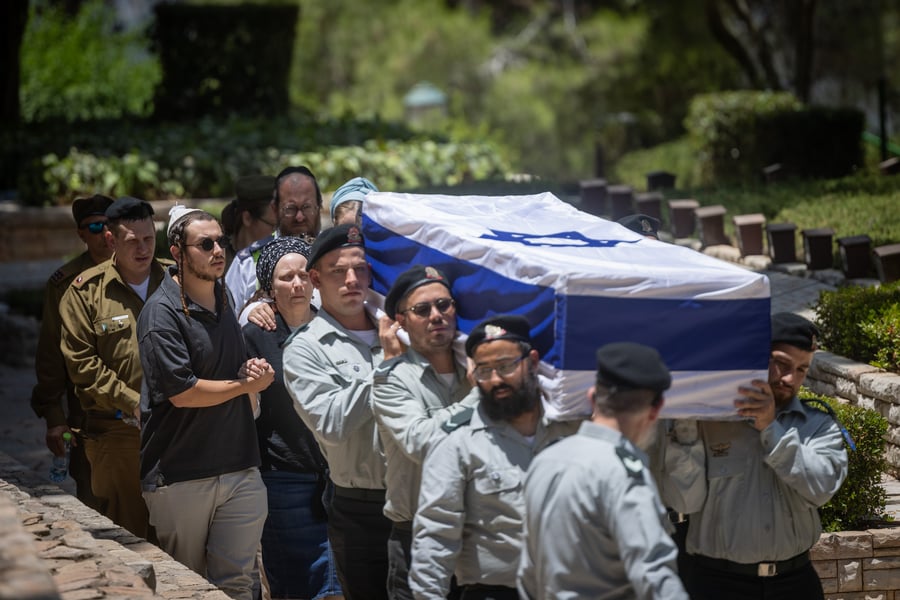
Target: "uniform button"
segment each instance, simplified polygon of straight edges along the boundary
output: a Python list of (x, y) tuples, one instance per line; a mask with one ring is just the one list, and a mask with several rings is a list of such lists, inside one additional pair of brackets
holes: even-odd
[(490, 474), (490, 478), (494, 481), (497, 482), (499, 481), (501, 477), (499, 473), (497, 472), (493, 472)]

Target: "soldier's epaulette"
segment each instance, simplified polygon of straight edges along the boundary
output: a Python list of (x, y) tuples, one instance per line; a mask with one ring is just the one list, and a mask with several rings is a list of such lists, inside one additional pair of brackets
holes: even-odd
[(373, 381), (376, 383), (382, 383), (386, 382), (389, 373), (395, 366), (401, 362), (403, 355), (400, 355), (384, 361), (373, 371)]
[(616, 453), (623, 464), (628, 474), (636, 483), (643, 484), (644, 480), (643, 473), (644, 465), (641, 459), (624, 446), (620, 445), (616, 449)]
[(455, 414), (441, 425), (442, 430), (447, 433), (450, 433), (465, 425), (469, 424), (475, 411), (475, 407), (468, 407), (463, 410)]
[(66, 276), (66, 274), (62, 268), (55, 271), (50, 277), (50, 281), (54, 284), (60, 283)]
[(309, 325), (309, 322), (299, 327), (288, 336), (284, 341), (281, 346), (282, 348), (286, 348), (298, 334), (308, 329)]
[(107, 263), (101, 263), (101, 264), (87, 269), (78, 274), (72, 282), (71, 287), (80, 288), (87, 283), (87, 282), (102, 274), (102, 267)]
[(837, 415), (832, 407), (823, 400), (816, 398), (804, 398), (800, 400), (804, 405), (828, 414), (837, 425), (849, 449), (855, 451), (856, 445), (850, 434)]

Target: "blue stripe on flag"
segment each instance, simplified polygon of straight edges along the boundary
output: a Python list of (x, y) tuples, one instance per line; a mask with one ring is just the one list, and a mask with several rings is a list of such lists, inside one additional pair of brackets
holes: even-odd
[(631, 341), (652, 346), (659, 351), (670, 370), (703, 371), (767, 369), (770, 338), (770, 298), (707, 301), (672, 299), (651, 299), (592, 296), (560, 296), (557, 311), (558, 338), (564, 342), (562, 367), (567, 370), (592, 370), (596, 369), (595, 350), (606, 343), (618, 341)]

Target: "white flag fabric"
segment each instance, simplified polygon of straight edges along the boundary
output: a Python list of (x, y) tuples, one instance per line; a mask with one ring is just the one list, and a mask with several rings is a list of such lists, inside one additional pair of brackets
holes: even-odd
[(363, 225), (367, 254), (373, 269), (373, 289), (384, 296), (399, 273), (416, 264), (436, 266), (449, 277), (457, 304), (458, 328), (466, 333), (487, 316), (508, 313), (526, 316), (541, 359), (542, 386), (550, 394), (546, 409), (552, 418), (574, 418), (590, 413), (586, 393), (595, 380), (595, 349), (612, 341), (632, 341), (656, 347), (673, 374), (673, 386), (667, 393), (663, 417), (733, 418), (738, 385), (755, 378), (766, 379), (770, 339), (770, 295), (767, 277), (683, 247), (649, 239), (609, 221), (580, 211), (551, 194), (493, 197), (371, 193), (366, 197)]

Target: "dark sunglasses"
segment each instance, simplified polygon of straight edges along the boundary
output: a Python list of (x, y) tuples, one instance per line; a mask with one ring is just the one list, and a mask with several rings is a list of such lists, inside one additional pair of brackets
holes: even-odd
[(80, 226), (80, 229), (87, 229), (90, 233), (95, 234), (99, 234), (103, 232), (106, 226), (106, 222), (93, 222), (86, 225)]
[(422, 318), (427, 318), (431, 313), (433, 305), (442, 314), (444, 314), (450, 310), (455, 304), (454, 300), (450, 298), (440, 298), (432, 302), (424, 302), (418, 303), (400, 312), (411, 312)]
[(204, 238), (201, 242), (194, 244), (185, 244), (188, 246), (193, 246), (201, 248), (205, 252), (212, 252), (216, 244), (223, 250), (230, 244), (230, 238), (226, 234), (216, 239), (210, 238)]

